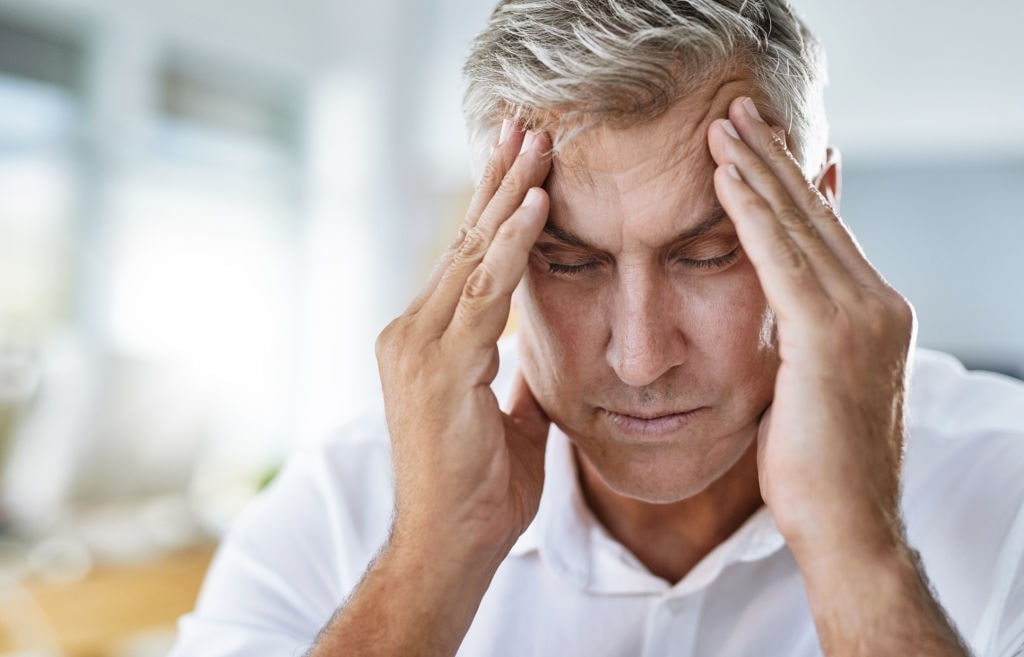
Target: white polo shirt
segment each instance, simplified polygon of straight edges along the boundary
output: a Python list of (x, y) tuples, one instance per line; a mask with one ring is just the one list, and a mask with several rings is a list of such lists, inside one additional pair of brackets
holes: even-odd
[[(808, 657), (821, 654), (798, 567), (764, 507), (674, 586), (653, 575), (597, 522), (583, 502), (567, 437), (553, 427), (546, 454), (546, 480), (538, 515), (498, 570), (458, 654), (462, 657), (688, 657)], [(178, 643), (170, 657), (295, 657), (302, 655), (358, 582), (387, 535), (392, 512), (392, 484), (388, 437), (382, 414), (355, 422), (328, 444), (294, 456), (272, 487), (246, 510), (225, 540), (207, 576), (196, 610), (181, 619)], [(1014, 657), (1024, 654), (1024, 384), (996, 375), (967, 372), (949, 356), (921, 350), (917, 355), (909, 398), (909, 435), (905, 465), (903, 509), (911, 543), (919, 550), (938, 598), (979, 657)], [(505, 349), (496, 389), (502, 399), (516, 367), (515, 354)]]

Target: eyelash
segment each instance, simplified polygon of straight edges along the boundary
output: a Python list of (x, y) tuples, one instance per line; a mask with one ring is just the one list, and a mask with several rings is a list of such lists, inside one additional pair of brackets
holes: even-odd
[[(719, 268), (731, 263), (739, 254), (739, 246), (732, 251), (721, 256), (705, 259), (680, 259), (679, 261), (689, 267), (705, 270)], [(599, 264), (598, 262), (590, 262), (578, 265), (568, 265), (553, 263), (548, 263), (550, 273), (554, 274), (571, 275), (577, 275), (596, 268)]]
[(577, 265), (568, 265), (553, 263), (549, 263), (549, 272), (554, 274), (575, 275), (592, 269), (597, 267), (599, 263), (595, 262), (588, 263)]
[(721, 256), (701, 260), (681, 259), (680, 261), (691, 267), (699, 269), (710, 269), (722, 267), (732, 262), (739, 254), (739, 247), (737, 247), (730, 252)]

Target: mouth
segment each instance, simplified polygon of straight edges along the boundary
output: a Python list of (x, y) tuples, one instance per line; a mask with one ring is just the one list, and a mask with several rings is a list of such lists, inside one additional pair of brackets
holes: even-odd
[(618, 412), (602, 408), (601, 410), (611, 424), (621, 432), (635, 438), (657, 438), (669, 435), (689, 425), (695, 416), (701, 412), (706, 407), (700, 407), (684, 411), (673, 411), (636, 413)]

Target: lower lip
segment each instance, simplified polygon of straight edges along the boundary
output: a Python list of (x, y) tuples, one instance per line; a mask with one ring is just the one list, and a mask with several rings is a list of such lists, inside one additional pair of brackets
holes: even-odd
[(632, 436), (643, 438), (657, 438), (671, 434), (689, 425), (702, 408), (686, 412), (647, 419), (634, 416), (619, 414), (608, 410), (604, 410), (611, 423), (621, 431)]

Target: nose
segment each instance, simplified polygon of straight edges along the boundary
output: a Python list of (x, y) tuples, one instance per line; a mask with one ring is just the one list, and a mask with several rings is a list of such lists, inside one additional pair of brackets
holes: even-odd
[(607, 360), (621, 381), (631, 386), (643, 386), (651, 384), (674, 367), (684, 362), (687, 349), (686, 340), (680, 321), (682, 314), (681, 302), (670, 281), (657, 274), (651, 275), (638, 273), (621, 279), (611, 310), (611, 333), (607, 350)]

